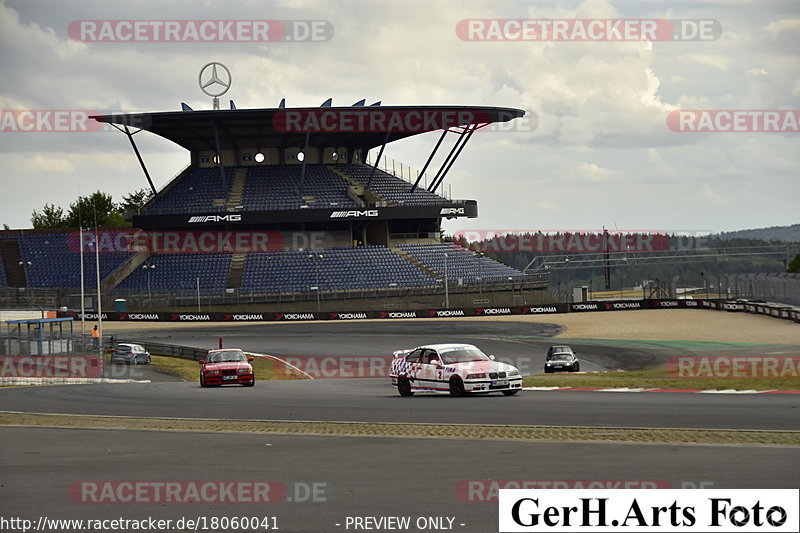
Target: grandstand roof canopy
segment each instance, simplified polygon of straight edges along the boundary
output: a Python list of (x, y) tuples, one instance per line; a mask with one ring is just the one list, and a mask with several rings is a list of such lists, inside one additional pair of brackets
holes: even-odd
[(98, 121), (145, 130), (170, 140), (191, 151), (216, 150), (218, 137), (220, 149), (237, 149), (241, 147), (276, 148), (304, 146), (308, 135), (308, 146), (349, 146), (369, 149), (390, 142), (422, 133), (440, 130), (462, 131), (468, 127), (480, 127), (497, 122), (506, 122), (526, 115), (523, 110), (511, 108), (462, 106), (355, 106), (351, 107), (330, 107), (211, 110), (103, 115), (91, 117)]

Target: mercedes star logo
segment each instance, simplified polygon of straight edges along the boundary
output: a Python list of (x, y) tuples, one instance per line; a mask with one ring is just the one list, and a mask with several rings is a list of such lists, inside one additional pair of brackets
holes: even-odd
[[(227, 92), (230, 87), (232, 81), (232, 77), (229, 70), (224, 64), (217, 62), (210, 62), (201, 69), (198, 79), (199, 84), (202, 91), (209, 96), (216, 98)], [(209, 90), (208, 88), (216, 84), (220, 86), (219, 92), (214, 92), (213, 88)], [(221, 79), (218, 74), (218, 65), (224, 72), (223, 77), (225, 80)], [(211, 73), (210, 78), (204, 75), (209, 69), (211, 66)], [(203, 82), (205, 76), (207, 80)]]

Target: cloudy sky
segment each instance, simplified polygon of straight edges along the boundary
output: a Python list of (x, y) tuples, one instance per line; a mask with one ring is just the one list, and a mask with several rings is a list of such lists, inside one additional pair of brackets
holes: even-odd
[[(731, 132), (699, 133), (671, 131), (665, 118), (674, 110), (800, 110), (800, 2), (723, 0), (661, 1), (623, 0), (500, 1), (426, 0), (399, 1), (119, 0), (0, 0), (0, 110), (168, 111), (179, 110), (182, 100), (196, 109), (209, 109), (210, 101), (197, 87), (198, 70), (209, 61), (225, 62), (234, 76), (229, 96), (241, 108), (274, 107), (284, 96), (289, 106), (315, 106), (332, 96), (335, 105), (349, 105), (362, 98), (390, 105), (491, 105), (525, 109), (533, 119), (520, 120), (512, 130), (475, 134), (445, 183), (455, 197), (479, 200), (479, 219), (448, 222), (446, 229), (595, 229), (729, 230), (800, 223), (800, 138), (797, 133)], [(117, 198), (147, 184), (125, 137), (118, 132), (66, 133), (12, 132), (7, 125), (0, 132), (0, 224), (29, 228), (31, 211), (48, 202), (66, 207), (78, 195), (102, 189)], [(461, 19), (684, 19), (717, 21), (723, 30), (717, 39), (655, 42), (465, 41), (455, 31)], [(335, 33), (323, 42), (226, 43), (170, 42), (79, 42), (69, 37), (70, 22), (86, 20), (325, 20)], [(144, 132), (136, 137), (158, 188), (187, 165), (185, 150)], [(419, 169), (439, 136), (433, 133), (389, 145), (386, 154)]]

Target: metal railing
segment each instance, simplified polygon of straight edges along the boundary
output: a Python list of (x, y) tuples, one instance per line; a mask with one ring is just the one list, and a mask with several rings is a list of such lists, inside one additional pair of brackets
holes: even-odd
[(782, 303), (800, 307), (800, 274), (792, 273), (782, 273), (778, 274), (730, 274), (721, 276), (721, 290), (723, 297), (736, 298)]
[[(444, 294), (444, 282), (440, 281), (435, 285), (424, 287), (394, 287), (340, 290), (325, 290), (323, 284), (320, 291), (312, 290), (293, 292), (235, 292), (213, 295), (205, 295), (190, 291), (153, 294), (125, 291), (114, 291), (107, 295), (108, 300), (125, 299), (129, 309), (141, 309), (200, 308), (200, 310), (212, 306), (244, 304), (272, 304), (314, 302), (319, 298), (324, 301), (351, 300), (384, 300), (407, 299), (414, 297), (428, 297)], [(460, 283), (455, 277), (449, 280), (448, 289), (451, 294), (482, 292), (503, 292), (544, 289), (549, 286), (550, 275), (547, 271), (510, 279), (464, 280)], [(112, 310), (106, 303), (103, 308)]]

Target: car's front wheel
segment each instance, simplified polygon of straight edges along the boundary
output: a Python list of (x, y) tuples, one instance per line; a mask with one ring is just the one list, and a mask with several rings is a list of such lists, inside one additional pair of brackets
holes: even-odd
[(151, 364), (151, 356), (149, 355), (148, 354), (145, 364)]
[(398, 393), (402, 396), (407, 397), (415, 395), (411, 387), (410, 381), (406, 378), (399, 378), (397, 385)]
[(252, 378), (254, 379), (250, 382), (243, 383), (243, 386), (246, 387), (253, 387), (255, 384), (255, 378)]
[(575, 372), (579, 372), (580, 370), (580, 365), (577, 363), (576, 363), (573, 368), (574, 373)]
[(449, 392), (451, 396), (458, 397), (464, 396), (465, 392), (464, 382), (458, 377), (454, 377), (450, 379), (449, 386)]
[(514, 389), (512, 390), (503, 390), (502, 393), (503, 395), (508, 396), (512, 396), (518, 393), (519, 391), (519, 389)]
[(136, 356), (132, 356), (134, 357), (132, 358), (130, 364), (134, 366), (138, 365), (138, 361)]
[(207, 385), (205, 380), (204, 375), (201, 374), (200, 377), (200, 386), (204, 388), (205, 388), (209, 385)]

